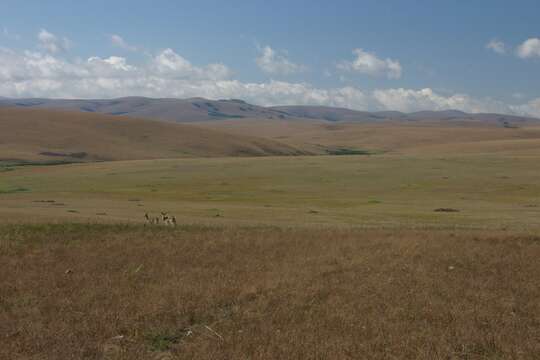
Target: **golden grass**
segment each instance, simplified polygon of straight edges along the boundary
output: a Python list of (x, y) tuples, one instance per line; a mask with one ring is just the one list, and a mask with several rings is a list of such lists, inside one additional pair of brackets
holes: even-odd
[(20, 226), (0, 226), (0, 358), (12, 359), (346, 359), (537, 359), (540, 352), (540, 237), (528, 235), (511, 235), (507, 233), (383, 230), (362, 231), (325, 228), (304, 229), (265, 227), (180, 227), (176, 229), (96, 225), (60, 225)]

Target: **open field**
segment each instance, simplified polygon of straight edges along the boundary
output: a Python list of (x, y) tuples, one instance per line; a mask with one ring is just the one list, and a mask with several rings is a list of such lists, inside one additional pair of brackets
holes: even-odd
[[(141, 222), (145, 212), (154, 213), (165, 210), (172, 212), (184, 224), (200, 223), (207, 224), (335, 225), (369, 227), (462, 227), (474, 229), (496, 229), (523, 230), (540, 228), (540, 184), (538, 174), (539, 155), (504, 156), (496, 155), (443, 156), (360, 155), (356, 156), (331, 156), (187, 159), (114, 162), (52, 166), (32, 166), (5, 168), (0, 174), (0, 218), (2, 222), (47, 222), (51, 221), (114, 222)], [(454, 212), (435, 212), (439, 208), (459, 210)]]
[(0, 226), (0, 273), (10, 275), (0, 277), (0, 358), (16, 359), (410, 359), (537, 359), (540, 352), (540, 240), (537, 236), (490, 232), (318, 229), (282, 229), (274, 227), (220, 227), (184, 226), (176, 228), (108, 225), (61, 225), (7, 226)]

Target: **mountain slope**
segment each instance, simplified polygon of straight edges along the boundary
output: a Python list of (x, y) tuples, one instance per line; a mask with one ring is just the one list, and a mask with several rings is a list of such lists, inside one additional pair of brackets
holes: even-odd
[(251, 156), (274, 155), (293, 155), (303, 153), (290, 146), (275, 141), (250, 136), (234, 135), (211, 129), (204, 129), (188, 125), (124, 117), (35, 109), (0, 108), (0, 160), (53, 161), (82, 161), (148, 159), (206, 156)]

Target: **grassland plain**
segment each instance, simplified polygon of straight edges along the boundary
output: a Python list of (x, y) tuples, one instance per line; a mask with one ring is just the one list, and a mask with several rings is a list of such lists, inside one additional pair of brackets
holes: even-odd
[(431, 359), (537, 359), (540, 352), (540, 237), (531, 235), (510, 235), (506, 232), (382, 230), (223, 226), (181, 226), (176, 229), (135, 225), (59, 224), (55, 225), (0, 225), (0, 358), (11, 359)]
[[(450, 156), (386, 155), (360, 156), (322, 156), (247, 158), (218, 158), (109, 162), (103, 163), (16, 167), (0, 172), (0, 218), (2, 222), (43, 222), (58, 221), (101, 222), (142, 222), (144, 212), (171, 211), (184, 224), (206, 224), (335, 225), (369, 227), (460, 227), (482, 229), (536, 230), (540, 228), (540, 175), (538, 169), (539, 155), (472, 155)], [(458, 210), (453, 212), (435, 212), (436, 209)]]
[[(540, 352), (540, 186), (538, 168), (539, 155), (531, 152), (525, 154), (414, 155), (383, 154), (367, 155), (142, 160), (44, 166), (3, 166), (0, 174), (0, 359), (357, 359), (537, 359)], [(176, 228), (142, 226), (144, 212), (156, 213), (165, 210), (175, 214), (181, 225)]]

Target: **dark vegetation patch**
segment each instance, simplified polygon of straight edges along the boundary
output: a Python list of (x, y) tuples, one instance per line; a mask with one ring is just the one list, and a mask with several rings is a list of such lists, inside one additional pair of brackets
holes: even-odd
[(53, 152), (48, 151), (44, 152), (41, 152), (40, 155), (48, 156), (53, 157), (69, 157), (78, 159), (82, 159), (87, 157), (89, 155), (85, 152), (81, 152), (65, 153)]
[(373, 199), (369, 199), (367, 203), (370, 204), (378, 204), (383, 203), (379, 200)]
[(174, 345), (178, 343), (181, 338), (181, 335), (173, 332), (160, 332), (153, 334), (149, 334), (147, 337), (151, 351), (166, 351), (171, 349)]
[(367, 156), (379, 154), (382, 152), (378, 151), (361, 149), (343, 148), (334, 148), (332, 149), (326, 149), (327, 154), (332, 155), (340, 156), (341, 155), (367, 155)]
[[(64, 159), (52, 160), (35, 161), (16, 159), (0, 159), (0, 167), (6, 168), (5, 167), (13, 169), (16, 167), (29, 166), (47, 166), (64, 165), (78, 163), (81, 161)], [(100, 160), (95, 160), (98, 161)]]
[(509, 129), (516, 129), (520, 127), (518, 126), (513, 124), (508, 121), (503, 121), (502, 124), (503, 127)]
[(244, 100), (238, 99), (221, 99), (217, 101), (221, 102), (225, 102), (241, 104), (247, 104)]
[(22, 187), (14, 187), (16, 188), (0, 189), (0, 195), (3, 194), (10, 194), (26, 192), (30, 192), (30, 189)]
[(108, 113), (109, 115), (118, 116), (130, 114), (130, 112), (126, 111), (121, 111), (117, 112), (112, 112)]
[(438, 212), (443, 212), (450, 213), (455, 212), (453, 213), (457, 212), (460, 212), (460, 210), (452, 208), (438, 208), (433, 211)]
[(228, 118), (243, 118), (246, 116), (240, 115), (236, 115), (223, 113), (218, 111), (208, 111), (208, 115), (213, 117)]

